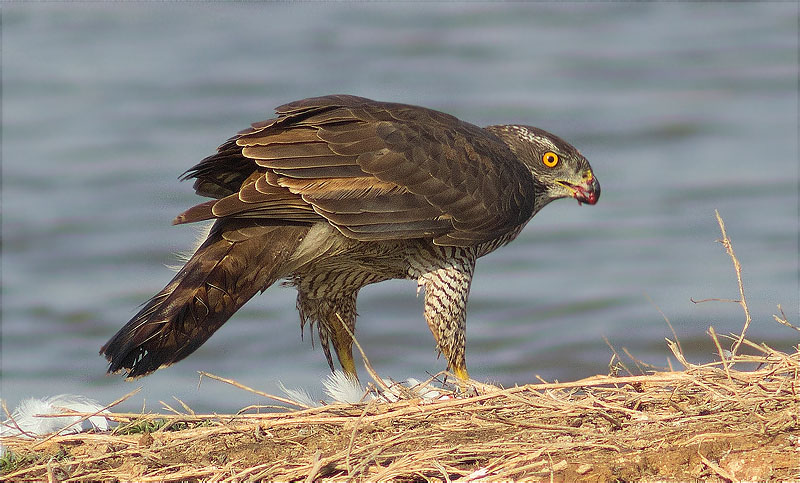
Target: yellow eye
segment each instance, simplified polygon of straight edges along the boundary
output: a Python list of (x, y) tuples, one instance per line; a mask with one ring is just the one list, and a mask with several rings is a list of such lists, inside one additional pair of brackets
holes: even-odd
[(553, 152), (547, 152), (542, 156), (542, 160), (544, 165), (551, 168), (556, 166), (559, 162), (559, 158), (557, 154)]

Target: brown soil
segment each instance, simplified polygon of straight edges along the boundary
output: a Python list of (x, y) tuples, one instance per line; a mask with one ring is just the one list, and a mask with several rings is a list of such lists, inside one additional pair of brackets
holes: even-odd
[[(227, 415), (171, 415), (111, 414), (121, 424), (113, 433), (55, 436), (41, 442), (7, 437), (2, 441), (21, 463), (7, 468), (1, 480), (207, 481), (388, 480), (402, 481), (547, 480), (563, 481), (746, 480), (800, 480), (800, 398), (798, 394), (800, 352), (789, 355), (744, 340), (750, 350), (760, 353), (700, 366), (682, 360), (686, 370), (628, 377), (600, 376), (571, 383), (535, 384), (507, 389), (479, 385), (479, 395), (459, 396), (455, 387), (446, 399), (427, 401), (413, 397), (393, 403), (374, 401), (352, 405), (336, 405), (278, 413)], [(123, 434), (154, 419), (164, 423), (154, 432)], [(737, 370), (745, 364), (752, 370)]]

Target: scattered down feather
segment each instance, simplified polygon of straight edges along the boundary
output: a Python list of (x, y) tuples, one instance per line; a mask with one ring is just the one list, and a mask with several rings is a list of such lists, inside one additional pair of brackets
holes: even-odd
[[(397, 401), (410, 392), (418, 397), (429, 400), (435, 400), (442, 397), (441, 392), (431, 385), (425, 385), (417, 379), (409, 378), (404, 383), (397, 383), (387, 379), (382, 380), (389, 389), (388, 391), (382, 391), (377, 395), (361, 385), (348, 376), (343, 371), (337, 370), (327, 376), (322, 381), (324, 392), (327, 398), (322, 400), (316, 400), (303, 388), (287, 388), (283, 383), (279, 382), (279, 387), (288, 398), (308, 407), (318, 407), (325, 404), (353, 404), (378, 398), (391, 402)], [(401, 384), (404, 389), (398, 389)]]
[[(10, 419), (0, 423), (0, 437), (16, 437), (33, 438), (57, 432), (62, 435), (81, 432), (92, 429), (103, 431), (109, 430), (109, 420), (100, 414), (78, 424), (80, 416), (44, 417), (40, 415), (58, 414), (70, 411), (85, 413), (93, 413), (103, 410), (104, 406), (89, 398), (78, 395), (62, 394), (46, 398), (30, 398), (23, 400), (12, 413)], [(7, 449), (0, 444), (0, 457), (5, 455)]]

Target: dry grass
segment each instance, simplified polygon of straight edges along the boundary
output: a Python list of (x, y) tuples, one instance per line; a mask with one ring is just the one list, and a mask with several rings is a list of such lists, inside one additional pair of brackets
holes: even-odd
[[(727, 352), (712, 327), (708, 332), (718, 350), (719, 361), (696, 366), (685, 359), (677, 339), (666, 342), (683, 369), (624, 376), (597, 376), (573, 382), (532, 384), (506, 389), (479, 384), (464, 395), (460, 388), (444, 384), (446, 398), (430, 401), (409, 396), (397, 402), (375, 400), (363, 403), (259, 414), (256, 407), (235, 415), (194, 414), (187, 406), (170, 414), (112, 414), (108, 417), (121, 424), (111, 433), (52, 436), (42, 440), (3, 437), (2, 444), (11, 449), (16, 460), (5, 465), (2, 481), (117, 481), (291, 481), (348, 480), (368, 481), (581, 480), (800, 480), (800, 398), (798, 394), (800, 350), (787, 354), (745, 338), (750, 315), (745, 301), (740, 269), (720, 217), (723, 243), (735, 266), (740, 288), (739, 300), (746, 314), (745, 328), (740, 335), (730, 336), (731, 350)], [(782, 313), (781, 324), (792, 325)]]

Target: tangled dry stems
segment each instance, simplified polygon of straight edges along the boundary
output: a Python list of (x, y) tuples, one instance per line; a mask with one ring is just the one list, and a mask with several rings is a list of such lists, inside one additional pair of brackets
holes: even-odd
[[(2, 442), (18, 454), (32, 451), (42, 455), (36, 463), (2, 476), (3, 480), (28, 481), (48, 479), (66, 481), (109, 480), (164, 481), (202, 480), (207, 481), (294, 481), (337, 480), (468, 481), (469, 475), (493, 480), (542, 479), (555, 475), (560, 479), (664, 478), (777, 479), (800, 479), (797, 436), (800, 429), (797, 394), (800, 353), (786, 354), (743, 338), (742, 344), (755, 353), (697, 366), (685, 360), (673, 342), (669, 345), (685, 370), (634, 376), (599, 376), (568, 383), (531, 384), (468, 397), (431, 401), (408, 399), (392, 403), (373, 401), (355, 405), (336, 405), (279, 413), (223, 415), (199, 414), (110, 414), (121, 426), (110, 434), (81, 434), (53, 437), (44, 443), (9, 437)], [(158, 419), (166, 423), (152, 433), (126, 434), (120, 429)], [(754, 365), (753, 370), (737, 370), (736, 365)], [(179, 423), (187, 429), (171, 431)]]
[[(337, 405), (259, 414), (260, 408), (247, 408), (237, 415), (195, 414), (184, 404), (181, 412), (165, 405), (171, 414), (112, 413), (107, 416), (120, 424), (112, 433), (86, 433), (41, 439), (3, 438), (2, 444), (23, 462), (0, 477), (1, 481), (289, 481), (354, 480), (358, 481), (591, 480), (800, 480), (800, 398), (798, 394), (800, 348), (790, 355), (744, 337), (750, 319), (741, 282), (741, 271), (719, 216), (724, 246), (734, 262), (741, 295), (737, 302), (746, 310), (745, 328), (739, 336), (729, 336), (733, 348), (727, 352), (713, 328), (709, 330), (720, 360), (700, 365), (686, 361), (677, 339), (666, 342), (683, 370), (592, 377), (573, 382), (532, 384), (505, 389), (481, 384), (467, 397), (461, 388), (443, 382), (442, 399), (430, 401), (410, 396), (395, 402), (373, 400), (353, 405)], [(130, 434), (137, 427), (151, 427), (149, 432)]]

